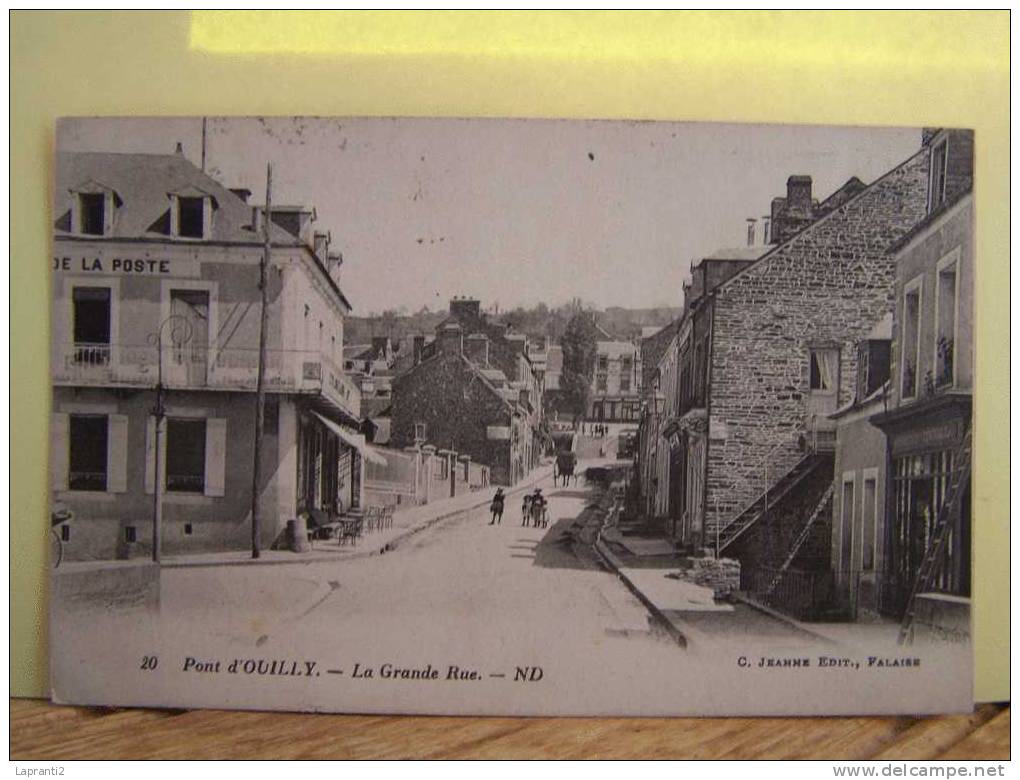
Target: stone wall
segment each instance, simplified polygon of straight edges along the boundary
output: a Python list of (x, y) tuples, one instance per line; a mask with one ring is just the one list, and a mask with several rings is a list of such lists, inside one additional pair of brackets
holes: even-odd
[(709, 524), (727, 522), (757, 497), (763, 488), (765, 459), (770, 455), (772, 482), (801, 457), (797, 438), (806, 432), (810, 347), (840, 348), (838, 406), (851, 400), (857, 372), (855, 345), (892, 306), (895, 284), (895, 259), (885, 251), (926, 215), (928, 153), (925, 149), (872, 184), (869, 188), (776, 249), (716, 290), (710, 373), (707, 505)]

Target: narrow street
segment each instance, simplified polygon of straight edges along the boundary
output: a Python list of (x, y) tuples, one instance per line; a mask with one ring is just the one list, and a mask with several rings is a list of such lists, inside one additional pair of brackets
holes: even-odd
[[(68, 664), (89, 663), (93, 673), (86, 685), (102, 700), (115, 690), (134, 699), (221, 704), (237, 695), (250, 702), (270, 691), (265, 707), (337, 707), (338, 697), (364, 711), (382, 710), (396, 702), (409, 711), (496, 712), (519, 706), (521, 712), (534, 711), (537, 700), (546, 708), (577, 707), (577, 702), (545, 701), (551, 690), (587, 690), (601, 705), (646, 712), (650, 702), (676, 707), (651, 671), (690, 662), (687, 652), (650, 621), (650, 614), (614, 573), (604, 570), (591, 546), (576, 540), (592, 490), (586, 486), (554, 487), (549, 477), (540, 484), (549, 501), (549, 528), (522, 527), (520, 494), (510, 494), (502, 523), (490, 526), (487, 506), (443, 522), (407, 539), (389, 553), (333, 562), (163, 569), (159, 617), (128, 611), (99, 611), (66, 618), (61, 629), (76, 649)], [(182, 681), (181, 672), (189, 657), (201, 664), (221, 662), (221, 672), (233, 658), (315, 660), (319, 674), (285, 684), (278, 678), (216, 673)], [(379, 679), (384, 665), (400, 669), (436, 668), (445, 685), (406, 679)], [(598, 679), (621, 675), (633, 680), (633, 700), (618, 702), (597, 684)], [(139, 671), (137, 660), (158, 647), (160, 662), (154, 673)], [(476, 680), (474, 688), (448, 678), (452, 667)], [(98, 637), (124, 637), (112, 654)], [(493, 698), (491, 686), (501, 686), (509, 699)], [(531, 681), (514, 680), (525, 669)], [(368, 667), (375, 678), (358, 677)]]
[[(162, 616), (189, 624), (196, 619), (232, 642), (269, 648), (297, 634), (322, 632), (357, 644), (359, 637), (405, 636), (416, 646), (453, 651), (459, 646), (492, 650), (514, 646), (528, 653), (544, 653), (567, 639), (570, 645), (642, 642), (680, 652), (668, 639), (652, 634), (648, 613), (612, 572), (604, 571), (591, 547), (577, 539), (590, 489), (583, 486), (553, 487), (551, 478), (540, 484), (549, 501), (549, 528), (523, 527), (520, 495), (510, 495), (502, 523), (493, 526), (486, 507), (441, 523), (405, 541), (393, 552), (354, 560), (293, 565), (167, 570), (163, 575)], [(371, 545), (371, 535), (359, 543)]]

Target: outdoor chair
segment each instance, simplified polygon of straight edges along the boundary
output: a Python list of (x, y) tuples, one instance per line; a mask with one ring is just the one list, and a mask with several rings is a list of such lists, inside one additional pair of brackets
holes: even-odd
[(338, 546), (346, 546), (347, 544), (356, 545), (357, 539), (361, 536), (364, 520), (362, 517), (355, 519), (348, 519), (340, 521), (340, 528), (337, 536)]
[(323, 540), (334, 538), (338, 533), (341, 523), (338, 517), (324, 509), (309, 509), (305, 511), (308, 520), (308, 537), (309, 541), (316, 539)]
[(383, 507), (373, 506), (366, 509), (366, 529), (372, 531), (382, 529)]

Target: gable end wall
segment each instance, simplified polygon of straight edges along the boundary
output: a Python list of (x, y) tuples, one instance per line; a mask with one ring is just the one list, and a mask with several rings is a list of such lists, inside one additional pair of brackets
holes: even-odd
[(895, 260), (885, 250), (926, 215), (928, 151), (924, 150), (873, 184), (865, 193), (839, 208), (722, 286), (715, 297), (710, 378), (710, 428), (706, 501), (709, 534), (718, 520), (727, 522), (759, 496), (764, 488), (765, 458), (770, 455), (769, 479), (773, 482), (802, 456), (797, 446), (798, 435), (806, 433), (810, 346), (832, 345), (840, 348), (839, 406), (851, 400), (856, 381), (856, 344), (893, 305), (895, 284)]

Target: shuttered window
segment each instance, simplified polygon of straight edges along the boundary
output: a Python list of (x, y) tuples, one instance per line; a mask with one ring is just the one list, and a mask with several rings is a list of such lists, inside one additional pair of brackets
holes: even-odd
[(204, 493), (206, 464), (206, 423), (205, 419), (180, 418), (168, 418), (166, 432), (166, 488), (168, 492)]
[(69, 463), (68, 484), (69, 490), (105, 492), (107, 488), (108, 448), (108, 420), (106, 415), (72, 414), (69, 419)]
[[(163, 476), (163, 487), (168, 493), (197, 494), (216, 497), (225, 495), (227, 420), (223, 418), (199, 418), (171, 417), (164, 420), (160, 444), (161, 471)], [(150, 417), (147, 424), (145, 487), (147, 493), (153, 493), (155, 481), (155, 417)]]

